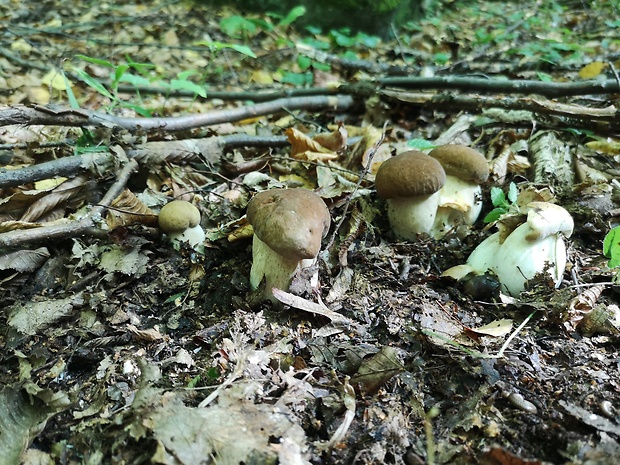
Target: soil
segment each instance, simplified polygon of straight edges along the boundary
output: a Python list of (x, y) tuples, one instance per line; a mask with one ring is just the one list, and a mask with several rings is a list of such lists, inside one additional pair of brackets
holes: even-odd
[[(290, 146), (227, 148), (214, 166), (200, 161), (140, 166), (125, 186), (155, 213), (168, 198), (183, 197), (200, 207), (207, 238), (203, 252), (184, 246), (177, 250), (145, 219), (98, 234), (74, 235), (3, 250), (6, 254), (46, 247), (48, 255), (37, 266), (21, 272), (14, 262), (0, 270), (0, 386), (5, 413), (0, 419), (0, 451), (18, 451), (19, 460), (0, 463), (117, 464), (281, 463), (302, 464), (615, 464), (620, 463), (620, 353), (616, 312), (620, 290), (602, 252), (603, 238), (614, 224), (618, 205), (615, 181), (618, 152), (606, 153), (588, 148), (586, 132), (517, 123), (474, 124), (471, 119), (454, 140), (495, 155), (542, 130), (555, 135), (561, 151), (595, 162), (609, 180), (597, 183), (572, 176), (568, 184), (549, 174), (536, 178), (537, 162), (531, 149), (510, 150), (530, 160), (530, 168), (515, 168), (517, 157), (500, 180), (495, 175), (482, 187), (483, 217), (492, 210), (491, 189), (515, 183), (520, 191), (551, 189), (553, 200), (572, 215), (575, 225), (567, 244), (568, 262), (562, 283), (557, 285), (543, 272), (516, 298), (500, 292), (492, 276), (465, 284), (440, 276), (447, 268), (464, 263), (476, 246), (493, 231), (479, 219), (467, 235), (400, 241), (390, 231), (385, 205), (368, 179), (357, 186), (342, 177), (325, 189), (315, 163), (289, 159)], [(250, 47), (265, 48), (261, 63), (241, 61), (230, 50), (207, 60), (188, 45), (209, 35), (214, 41), (234, 41), (221, 33), (218, 21), (232, 14), (228, 9), (214, 14), (203, 5), (159, 2), (79, 5), (21, 2), (16, 12), (0, 5), (0, 15), (33, 47), (24, 64), (5, 57), (14, 76), (37, 84), (13, 88), (2, 103), (35, 105), (41, 79), (50, 63), (80, 54), (112, 61), (128, 56), (139, 62), (153, 61), (169, 79), (179, 71), (199, 68), (212, 87), (221, 90), (258, 74), (297, 70), (291, 48), (278, 51), (278, 33), (258, 33), (248, 38)], [(293, 187), (307, 183), (322, 193), (333, 219), (318, 261), (319, 286), (309, 287), (307, 276), (297, 276), (284, 303), (258, 302), (249, 284), (253, 242), (242, 217), (251, 194), (275, 186)], [(387, 99), (347, 113), (306, 111), (289, 120), (280, 114), (169, 135), (161, 130), (159, 140), (253, 131), (251, 135), (279, 135), (282, 125), (301, 127), (345, 121), (350, 129), (383, 114), (389, 120), (384, 145), (397, 152), (411, 139), (437, 140), (469, 113), (418, 107)], [(452, 42), (424, 36), (439, 24), (453, 24), (459, 40), (474, 20), (458, 18), (459, 8), (475, 12), (496, 11), (496, 3), (446, 2), (446, 11), (437, 12), (407, 35), (437, 54)], [(580, 30), (580, 46), (605, 34), (591, 25), (608, 21), (616, 7), (555, 2), (538, 10)], [(117, 178), (114, 169), (90, 177), (76, 198), (58, 201), (62, 213), (30, 221), (74, 220), (99, 201)], [(203, 112), (234, 105), (228, 102), (142, 95), (141, 105), (164, 108), (162, 116)], [(81, 134), (76, 128), (5, 126), (0, 134), (3, 143), (74, 139)], [(33, 203), (16, 195), (51, 192), (30, 184), (1, 190), (7, 206), (0, 214), (2, 233)], [(31, 145), (1, 154), (4, 164), (18, 166), (73, 155), (65, 146), (43, 151)], [(510, 77), (516, 79), (535, 72), (573, 76), (591, 57), (586, 54), (563, 66), (505, 60), (517, 69)], [(131, 148), (152, 136), (98, 128), (91, 133), (96, 142)], [(75, 91), (84, 108), (108, 110), (109, 100), (77, 81)], [(374, 50), (360, 49), (370, 60), (398, 60), (387, 41)], [(586, 106), (615, 103), (617, 94), (564, 100)], [(267, 166), (243, 170), (242, 164), (258, 157), (271, 157)], [(106, 70), (79, 62), (78, 67), (104, 79)], [(522, 44), (541, 31), (517, 29)], [(485, 50), (461, 48), (464, 62)], [(486, 333), (478, 328), (493, 322), (506, 331)], [(111, 113), (134, 115), (128, 107), (116, 106)], [(491, 55), (507, 43), (498, 41), (485, 52)], [(351, 77), (353, 71), (339, 68), (333, 74)], [(155, 38), (160, 56), (147, 43)], [(509, 14), (518, 14), (518, 5), (509, 5)]]

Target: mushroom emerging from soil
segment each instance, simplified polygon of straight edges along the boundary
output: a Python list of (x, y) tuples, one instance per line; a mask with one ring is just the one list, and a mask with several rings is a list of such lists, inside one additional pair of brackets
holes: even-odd
[(573, 229), (573, 219), (565, 209), (557, 205), (545, 202), (531, 202), (526, 206), (527, 221), (515, 228), (502, 242), (502, 231), (495, 233), (479, 244), (469, 257), (466, 265), (460, 265), (447, 270), (443, 275), (458, 279), (473, 274), (480, 275), (490, 271), (496, 275), (503, 289), (511, 295), (516, 296), (525, 289), (526, 283), (538, 273), (547, 273), (557, 286), (561, 282), (566, 264), (566, 248), (563, 238), (571, 236)]
[(180, 249), (182, 243), (187, 243), (194, 249), (201, 245), (205, 239), (205, 235), (204, 231), (200, 225), (201, 216), (198, 208), (189, 202), (181, 200), (174, 200), (165, 205), (160, 211), (158, 218), (158, 223), (161, 230), (166, 233), (170, 241), (175, 249)]
[(489, 169), (486, 159), (474, 149), (461, 145), (443, 145), (432, 150), (428, 155), (439, 161), (446, 173), (446, 182), (440, 191), (438, 209), (434, 225), (431, 232), (432, 236), (438, 239), (451, 232), (456, 232), (464, 235), (478, 217), (482, 208), (480, 184), (484, 183), (489, 177)]
[(381, 164), (376, 174), (375, 185), (378, 195), (387, 200), (389, 221), (394, 233), (399, 239), (414, 240), (419, 233), (430, 233), (435, 222), (439, 199), (439, 191), (444, 185), (446, 181), (446, 175), (440, 163), (435, 159), (419, 151), (408, 151), (390, 158)]
[(329, 211), (322, 198), (313, 192), (305, 189), (297, 188), (293, 189), (273, 189), (259, 193), (252, 198), (248, 205), (247, 216), (249, 223), (254, 227), (253, 250), (253, 261), (250, 276), (250, 282), (252, 289), (256, 290), (265, 279), (265, 289), (263, 298), (275, 301), (272, 292), (273, 287), (287, 291), (294, 276), (299, 270), (313, 266), (321, 247), (321, 241), (327, 232), (331, 221)]

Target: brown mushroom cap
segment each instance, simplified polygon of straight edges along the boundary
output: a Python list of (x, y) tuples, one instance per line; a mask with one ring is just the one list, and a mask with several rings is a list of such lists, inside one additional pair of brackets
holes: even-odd
[(385, 199), (413, 197), (432, 194), (438, 191), (444, 186), (446, 179), (444, 170), (438, 161), (421, 152), (413, 150), (402, 153), (387, 160), (379, 166), (375, 179), (375, 187), (379, 196)]
[(469, 147), (461, 145), (452, 144), (450, 145), (444, 145), (436, 148), (429, 153), (429, 156), (438, 160), (444, 168), (446, 174), (458, 177), (465, 180), (480, 184), (486, 181), (489, 175), (489, 170), (487, 162), (483, 155)]
[(160, 229), (166, 233), (179, 233), (196, 226), (200, 223), (200, 213), (197, 207), (189, 202), (181, 200), (175, 200), (170, 202), (161, 208), (158, 218), (158, 222)]
[(273, 250), (284, 257), (297, 260), (315, 258), (321, 249), (321, 241), (327, 232), (331, 221), (329, 211), (321, 197), (309, 190), (300, 188), (293, 189), (273, 189), (256, 194), (248, 204), (247, 217), (257, 237)]

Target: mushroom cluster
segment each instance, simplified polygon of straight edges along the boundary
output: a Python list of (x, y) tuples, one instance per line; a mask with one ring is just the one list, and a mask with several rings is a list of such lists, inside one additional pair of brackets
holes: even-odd
[(571, 216), (563, 207), (547, 202), (530, 202), (525, 208), (527, 220), (511, 231), (504, 230), (500, 225), (500, 230), (487, 238), (472, 252), (465, 265), (460, 265), (445, 271), (443, 275), (460, 279), (475, 275), (482, 275), (488, 272), (495, 274), (503, 290), (515, 297), (526, 288), (527, 282), (540, 273), (546, 273), (556, 285), (560, 285), (566, 265), (566, 248), (563, 238), (568, 238), (572, 234), (574, 222)]
[(322, 198), (313, 192), (305, 189), (297, 188), (293, 189), (273, 189), (256, 194), (248, 204), (247, 217), (254, 230), (253, 247), (253, 260), (250, 275), (250, 283), (253, 290), (258, 289), (262, 281), (266, 281), (263, 298), (275, 301), (272, 291), (273, 287), (287, 291), (293, 278), (300, 270), (313, 266), (321, 247), (321, 241), (327, 232), (331, 221), (329, 211)]
[(461, 145), (444, 145), (433, 150), (427, 155), (418, 151), (408, 151), (395, 156), (384, 162), (376, 173), (375, 184), (378, 195), (387, 200), (387, 212), (391, 227), (396, 237), (405, 240), (415, 240), (418, 234), (425, 233), (435, 238), (439, 239), (452, 232), (463, 234), (476, 220), (481, 210), (481, 191), (480, 184), (488, 180), (489, 170), (485, 158), (475, 150)]

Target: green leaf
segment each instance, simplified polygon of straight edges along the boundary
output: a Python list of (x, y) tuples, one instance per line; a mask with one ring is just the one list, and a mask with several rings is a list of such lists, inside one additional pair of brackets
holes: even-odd
[(290, 10), (286, 17), (283, 18), (277, 25), (277, 27), (287, 27), (295, 21), (306, 13), (306, 7), (299, 5), (301, 6), (297, 6)]
[(304, 55), (299, 55), (297, 59), (297, 62), (299, 66), (302, 71), (307, 71), (305, 70), (309, 69), (312, 64), (312, 59)]
[(313, 80), (313, 76), (311, 72), (301, 73), (297, 73), (287, 72), (282, 76), (281, 82), (291, 84), (298, 86), (308, 85), (312, 84)]
[(235, 44), (230, 44), (229, 47), (236, 51), (252, 58), (257, 58), (257, 57), (253, 51), (248, 46)]
[(507, 195), (508, 199), (511, 203), (515, 203), (517, 201), (518, 195), (518, 189), (515, 183), (511, 182), (509, 186), (508, 193)]
[(68, 79), (63, 71), (61, 71), (65, 84), (66, 91), (67, 95), (71, 108), (78, 109), (80, 108), (79, 104), (72, 90), (70, 81)]
[(495, 208), (484, 217), (483, 222), (486, 223), (491, 223), (498, 220), (499, 220), (500, 216), (506, 212), (505, 209), (501, 208)]
[(429, 141), (425, 139), (412, 139), (407, 142), (407, 146), (413, 148), (417, 150), (421, 150), (434, 149), (436, 146)]
[(170, 88), (174, 90), (184, 90), (192, 92), (206, 99), (207, 94), (205, 88), (197, 84), (187, 80), (175, 79), (170, 80)]
[(614, 268), (620, 266), (620, 226), (617, 226), (608, 232), (604, 239), (603, 246), (603, 252), (604, 256), (610, 259), (607, 265), (611, 268)]
[(505, 194), (501, 188), (497, 187), (492, 187), (490, 193), (491, 201), (493, 205), (497, 207), (506, 205), (506, 199)]
[(237, 15), (232, 15), (222, 19), (220, 22), (220, 27), (223, 33), (231, 37), (240, 38), (244, 34), (254, 34), (256, 30), (256, 25), (251, 21), (241, 16)]
[(137, 87), (150, 85), (150, 81), (147, 79), (141, 76), (130, 73), (126, 73), (120, 78), (120, 82), (124, 82)]
[(116, 99), (101, 82), (94, 78), (84, 71), (80, 69), (74, 67), (73, 70), (80, 80), (81, 80), (90, 87), (97, 91), (100, 94), (112, 100), (116, 100)]
[(111, 68), (115, 68), (116, 66), (112, 63), (109, 61), (96, 58), (94, 58), (83, 55), (77, 54), (76, 58), (95, 64)]

